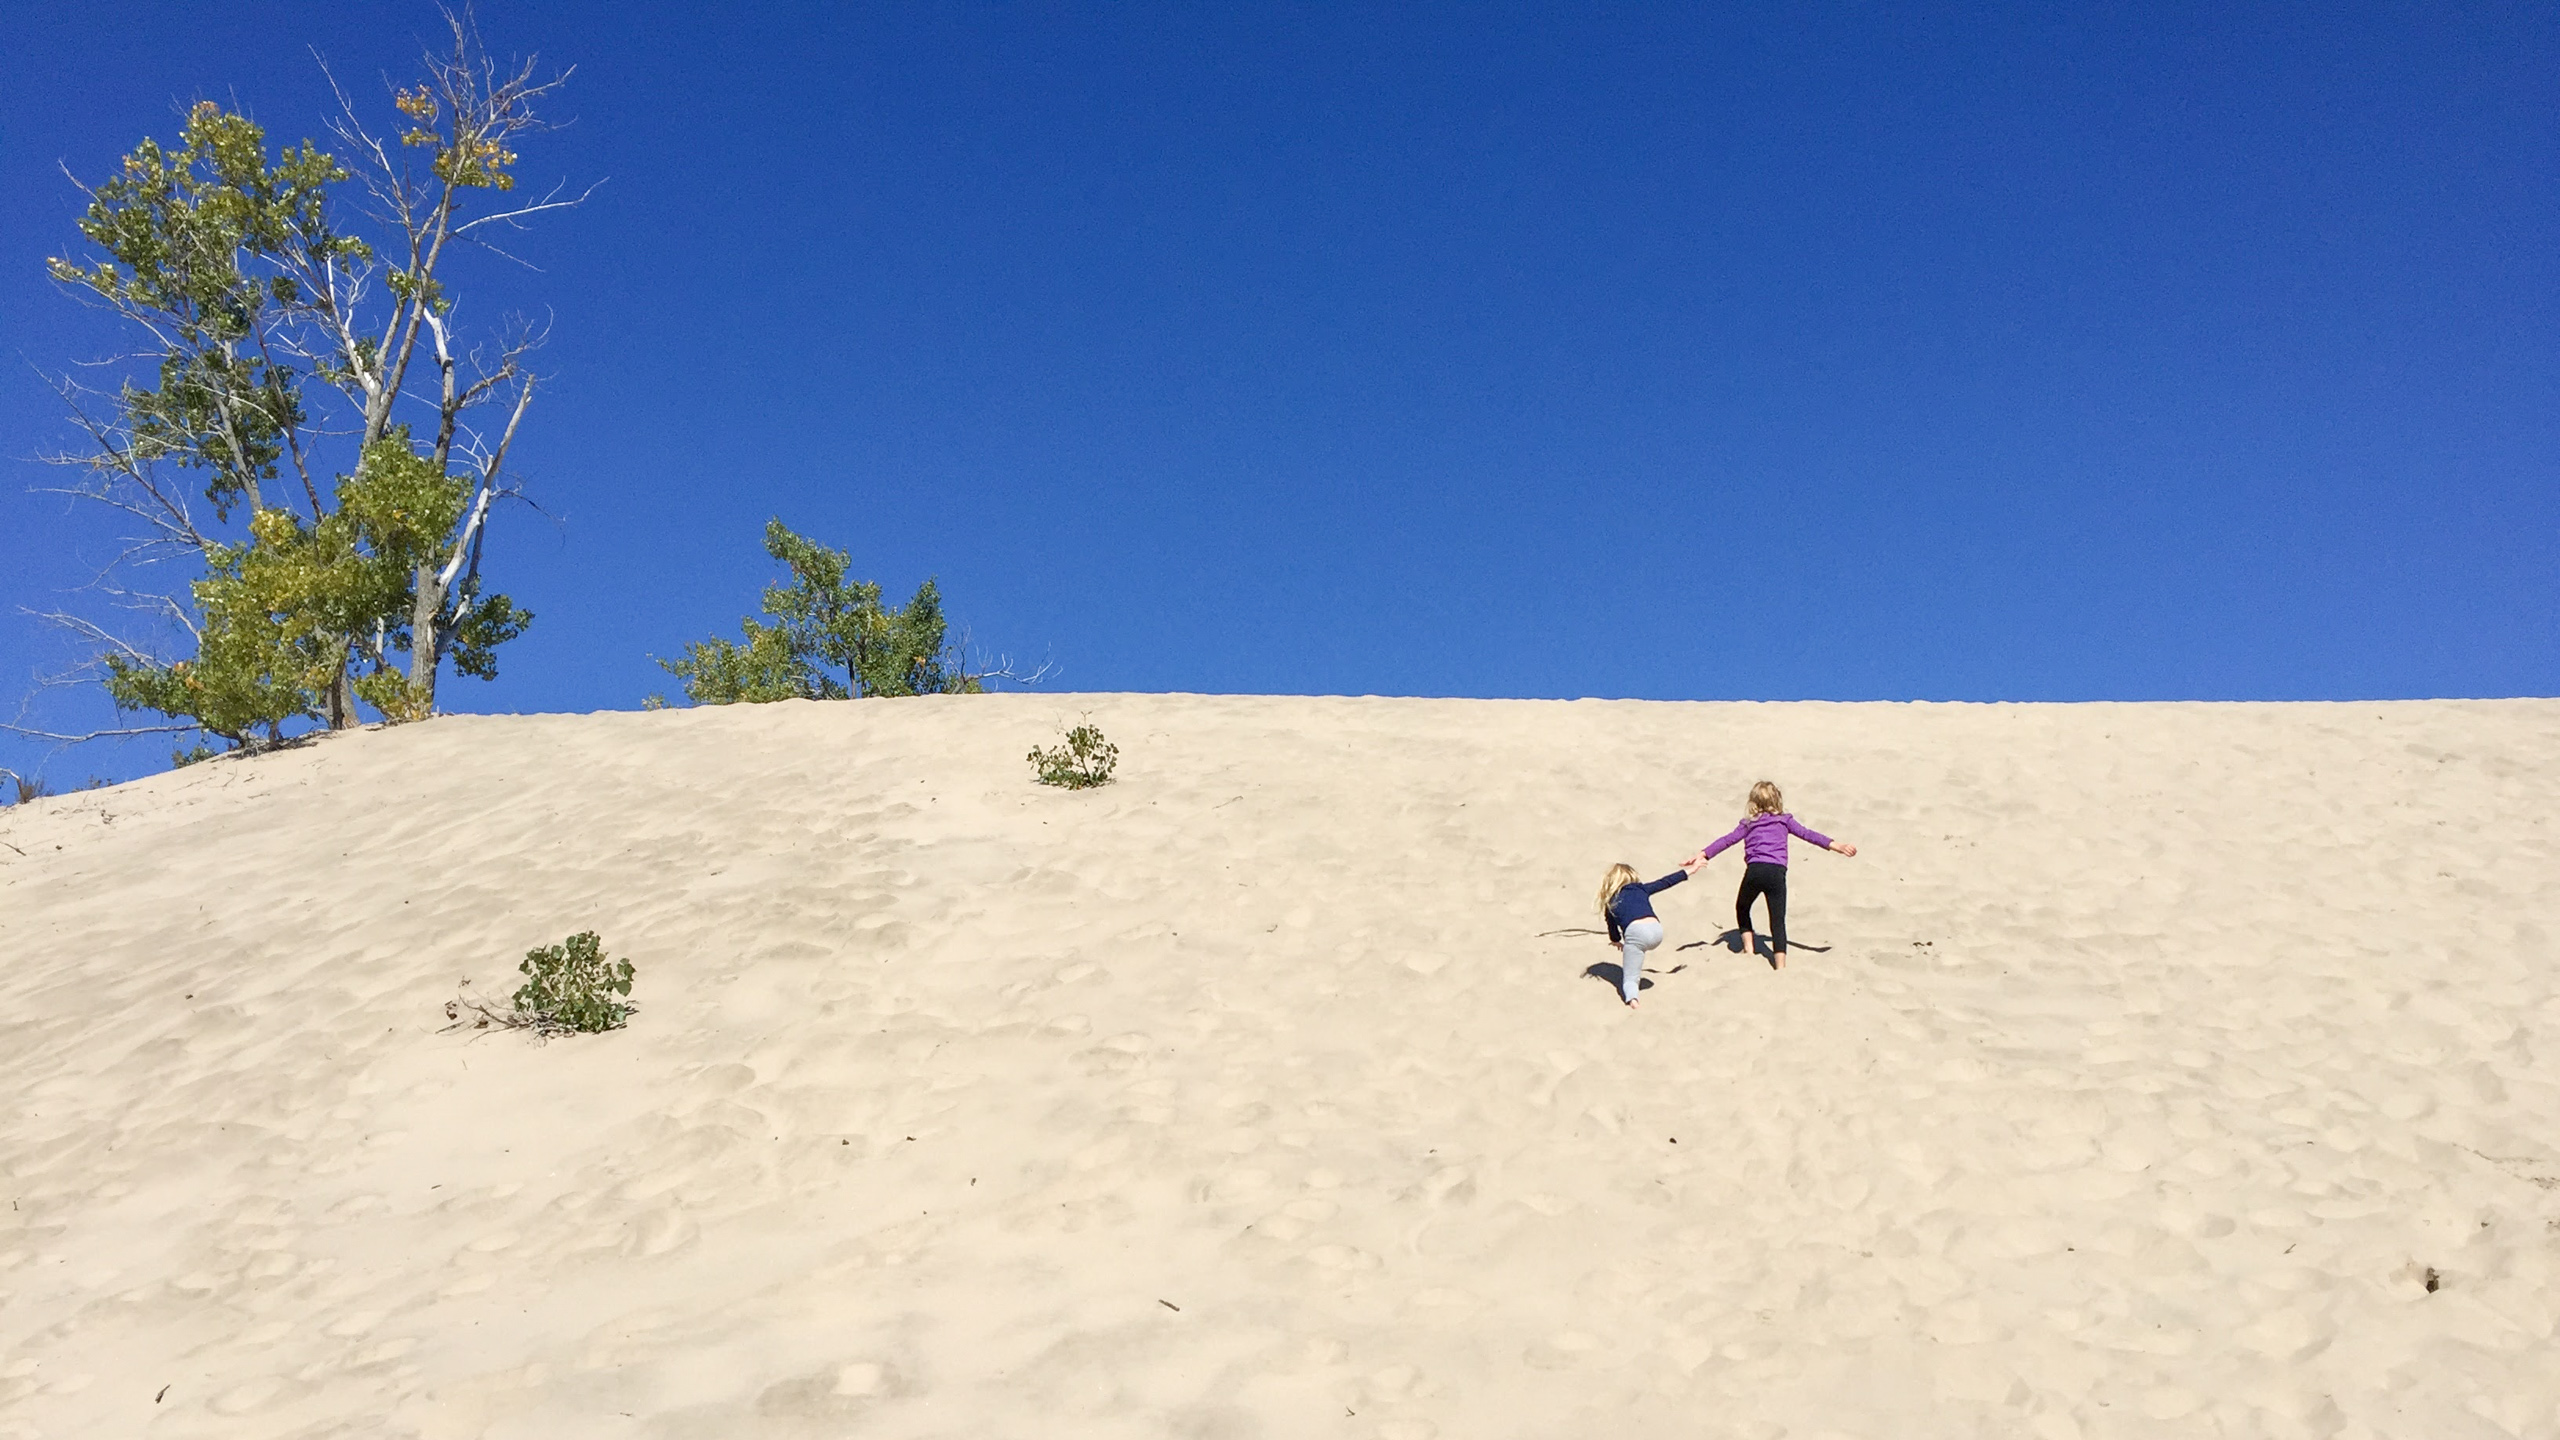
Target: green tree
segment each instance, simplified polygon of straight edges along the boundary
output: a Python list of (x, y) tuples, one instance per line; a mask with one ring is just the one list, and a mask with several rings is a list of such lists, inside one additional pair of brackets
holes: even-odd
[[(493, 232), (585, 197), (513, 198), (516, 137), (538, 127), (534, 106), (562, 81), (491, 61), (465, 16), (448, 13), (451, 50), (426, 55), (421, 83), (393, 93), (397, 134), (376, 134), (343, 94), (334, 133), (351, 166), (308, 140), (270, 152), (261, 126), (209, 100), (192, 107), (172, 149), (147, 138), (87, 195), (82, 253), (49, 261), (50, 274), (75, 295), (127, 321), (144, 342), (115, 390), (61, 383), (87, 446), (56, 457), (79, 476), (61, 491), (102, 503), (140, 526), (122, 557), (135, 566), (182, 560), (199, 576), (177, 594), (152, 594), (103, 583), (109, 599), (169, 621), (171, 646), (132, 640), (81, 614), (53, 616), (98, 646), (97, 669), (120, 709), (158, 713), (169, 722), (96, 733), (198, 730), (238, 745), (281, 739), (295, 723), (355, 724), (359, 701), (393, 720), (433, 713), (439, 670), (494, 677), (496, 649), (525, 630), (530, 613), (483, 584), (482, 562), (493, 503), (518, 492), (505, 460), (536, 390), (527, 360), (539, 336), (520, 322), (486, 347), (465, 344), (447, 274), (455, 256)], [(352, 208), (376, 222), (370, 239), (342, 223)]]
[(849, 556), (790, 531), (776, 518), (765, 529), (765, 548), (791, 577), (766, 586), (761, 600), (769, 623), (744, 618), (742, 642), (717, 638), (688, 644), (682, 657), (657, 662), (682, 680), (687, 697), (702, 704), (755, 703), (797, 698), (818, 699), (980, 692), (986, 677), (970, 673), (946, 640), (947, 627), (936, 582), (928, 578), (903, 608), (888, 608), (878, 583), (848, 579)]

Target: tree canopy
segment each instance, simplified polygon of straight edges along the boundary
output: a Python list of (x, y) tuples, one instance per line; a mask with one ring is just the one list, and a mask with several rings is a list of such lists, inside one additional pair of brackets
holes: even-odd
[(768, 584), (761, 599), (767, 622), (744, 618), (742, 641), (717, 638), (689, 643), (682, 656), (657, 662), (682, 680), (686, 696), (697, 703), (716, 704), (977, 692), (984, 688), (946, 641), (947, 626), (936, 581), (928, 578), (902, 608), (886, 607), (879, 583), (848, 579), (849, 556), (797, 534), (775, 519), (765, 527), (764, 548), (787, 569), (789, 579)]
[[(395, 721), (432, 713), (439, 670), (493, 678), (498, 648), (525, 631), (531, 613), (482, 581), (492, 506), (518, 492), (505, 460), (536, 390), (528, 359), (540, 335), (518, 321), (488, 344), (466, 340), (449, 270), (490, 231), (583, 197), (514, 200), (517, 136), (539, 128), (534, 106), (561, 82), (491, 60), (465, 16), (450, 14), (451, 49), (426, 56), (422, 80), (391, 95), (395, 134), (370, 130), (342, 91), (335, 138), (352, 165), (308, 139), (271, 150), (259, 124), (210, 100), (189, 110), (173, 148), (147, 137), (87, 194), (82, 252), (49, 261), (50, 274), (73, 294), (124, 320), (142, 342), (111, 391), (65, 379), (60, 387), (89, 443), (56, 458), (78, 477), (60, 489), (107, 506), (138, 528), (100, 591), (110, 604), (164, 621), (159, 635), (132, 635), (86, 613), (52, 616), (96, 645), (96, 672), (121, 710), (155, 712), (168, 722), (109, 732), (199, 731), (237, 745), (282, 738), (293, 723), (355, 724), (358, 701)], [(127, 588), (124, 572), (174, 558), (196, 575), (177, 593)]]

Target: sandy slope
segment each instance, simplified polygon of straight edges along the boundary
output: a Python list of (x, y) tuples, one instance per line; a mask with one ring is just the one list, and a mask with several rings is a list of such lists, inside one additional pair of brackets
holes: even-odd
[[(1636, 704), (1094, 696), (803, 704), (650, 714), (440, 720), (0, 812), (0, 1436), (2475, 1436), (2560, 1434), (2560, 703), (2028, 707)], [(1797, 855), (1796, 961), (1783, 975), (1709, 944), (1729, 915), (1736, 857), (1663, 899), (1671, 971), (1632, 1015), (1585, 968), (1613, 955), (1584, 931), (1597, 872), (1622, 857), (1653, 873), (1726, 826), (1761, 775), (1863, 856)], [(591, 925), (639, 964), (642, 1013), (626, 1033), (551, 1044), (437, 1033), (460, 979), (504, 995), (521, 951)], [(1033, 788), (1022, 752), (1086, 709), (1124, 746), (1123, 783), (1089, 795)]]

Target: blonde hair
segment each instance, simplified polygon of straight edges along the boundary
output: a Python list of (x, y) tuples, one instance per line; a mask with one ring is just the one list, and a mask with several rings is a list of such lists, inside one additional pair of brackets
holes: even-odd
[(1638, 881), (1637, 873), (1631, 866), (1622, 862), (1612, 865), (1605, 875), (1598, 893), (1598, 908), (1604, 919), (1608, 916), (1610, 906), (1617, 894), (1625, 887)]
[(1754, 785), (1749, 792), (1748, 801), (1751, 815), (1774, 814), (1783, 811), (1783, 798), (1780, 789), (1774, 782), (1763, 780)]

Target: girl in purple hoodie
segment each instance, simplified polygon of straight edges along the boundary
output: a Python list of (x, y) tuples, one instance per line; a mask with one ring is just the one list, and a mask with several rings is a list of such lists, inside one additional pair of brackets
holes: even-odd
[(1788, 945), (1786, 927), (1786, 874), (1789, 834), (1842, 856), (1855, 857), (1856, 846), (1833, 840), (1805, 827), (1783, 809), (1783, 797), (1775, 783), (1764, 780), (1754, 785), (1748, 796), (1749, 812), (1731, 832), (1707, 845), (1697, 858), (1703, 863), (1739, 841), (1744, 845), (1745, 870), (1736, 901), (1737, 926), (1747, 950), (1756, 953), (1758, 939), (1751, 926), (1753, 900), (1765, 896), (1773, 944), (1772, 968), (1785, 968)]

